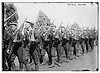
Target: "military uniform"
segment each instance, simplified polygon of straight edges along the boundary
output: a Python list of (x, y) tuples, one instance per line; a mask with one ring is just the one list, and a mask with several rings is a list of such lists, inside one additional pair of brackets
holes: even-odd
[(78, 50), (77, 46), (77, 42), (78, 40), (76, 38), (72, 37), (72, 47), (74, 48), (73, 53), (73, 57), (74, 55), (76, 59), (77, 53), (77, 48)]
[(53, 52), (53, 36), (51, 32), (48, 37), (49, 39), (50, 44), (49, 42), (48, 54), (49, 58), (49, 62), (51, 66), (50, 67), (53, 65), (54, 65), (53, 58), (52, 60), (54, 50)]
[(6, 49), (7, 51), (8, 41), (7, 36), (8, 38), (7, 33), (7, 32), (8, 31), (4, 30), (4, 34), (2, 35), (4, 35), (3, 39), (3, 43), (2, 46), (3, 44), (2, 49), (2, 65), (3, 71), (8, 70), (8, 68), (6, 64), (7, 58), (7, 54), (8, 56)]
[(91, 48), (92, 51), (94, 47), (94, 42), (96, 37), (95, 30), (91, 30), (89, 43)]
[(70, 60), (73, 59), (73, 53), (74, 49), (72, 45), (72, 37), (73, 36), (69, 35), (69, 42), (68, 46), (69, 50), (69, 58)]
[(55, 38), (54, 45), (56, 49), (57, 53), (58, 63), (58, 65), (59, 67), (62, 62), (62, 48), (63, 50), (62, 43), (62, 39), (61, 34), (62, 33), (58, 32), (55, 34)]
[(54, 47), (55, 47), (57, 52), (58, 62), (60, 62), (60, 57), (61, 55), (59, 46), (60, 42), (58, 37), (57, 39), (55, 36)]
[[(12, 51), (13, 40), (13, 36), (11, 34), (8, 30), (5, 30), (4, 35), (6, 40), (5, 41), (5, 46), (4, 44), (5, 48), (4, 54), (6, 55), (4, 55), (6, 58), (9, 68), (10, 71), (11, 69), (11, 68), (15, 70), (16, 69), (14, 61), (16, 56), (15, 55)], [(8, 51), (8, 52), (7, 53), (7, 51)]]
[[(12, 70), (12, 69), (15, 70), (17, 68), (15, 67), (14, 60), (15, 59), (16, 55), (13, 53), (13, 33), (16, 30), (16, 26), (18, 25), (16, 23), (11, 23), (9, 25), (5, 26), (5, 28), (4, 28), (4, 32), (3, 32), (4, 34), (3, 35), (4, 37), (3, 37), (3, 48), (4, 50), (3, 51), (4, 53), (3, 54), (4, 59), (5, 59), (3, 63), (5, 63), (5, 61), (7, 61), (9, 68), (8, 70)], [(11, 25), (14, 25), (14, 26)], [(11, 68), (13, 68), (11, 69)], [(15, 26), (15, 27), (14, 26)]]
[(68, 45), (68, 38), (66, 38), (66, 36), (65, 31), (62, 35), (62, 46), (63, 46), (66, 57), (66, 62), (68, 62), (68, 48), (69, 50)]
[(42, 65), (46, 64), (45, 53), (47, 52), (48, 55), (48, 46), (50, 42), (48, 41), (50, 40), (45, 40), (45, 33), (44, 33), (40, 36), (41, 42), (41, 46), (42, 44), (41, 49), (41, 56), (40, 61), (41, 65)]
[(82, 50), (82, 51), (83, 56), (86, 52), (86, 50), (85, 39), (83, 35), (81, 35), (80, 39), (80, 43)]
[(18, 57), (19, 63), (19, 67), (21, 71), (23, 68), (23, 46), (22, 48), (23, 44), (23, 39), (24, 37), (20, 31), (17, 36), (17, 41), (15, 43), (14, 48), (14, 52)]
[[(33, 69), (30, 68), (29, 61), (30, 63), (29, 59), (30, 61), (30, 55), (29, 51), (30, 51), (29, 47), (28, 43), (29, 45), (29, 38), (27, 30), (25, 33), (24, 31), (24, 35), (20, 35), (20, 39), (23, 39), (19, 41), (22, 41), (22, 44), (18, 51), (17, 51), (20, 64), (21, 69), (21, 71), (24, 63), (25, 66), (27, 71), (28, 69), (29, 71)], [(25, 30), (26, 30), (26, 29), (25, 28)]]
[(78, 37), (77, 46), (78, 44), (77, 48), (78, 46), (77, 52), (77, 56), (80, 56), (82, 53), (82, 48), (80, 42), (81, 44), (81, 36), (78, 35)]
[(88, 32), (85, 36), (85, 38), (86, 50), (87, 54), (89, 51), (90, 46), (89, 43), (89, 37)]
[(33, 29), (31, 32), (30, 30), (30, 36), (29, 34), (30, 38), (30, 55), (31, 55), (33, 60), (34, 60), (35, 65), (35, 69), (36, 71), (39, 70), (39, 49), (38, 45), (40, 41), (39, 40), (39, 35), (37, 31), (36, 33)]

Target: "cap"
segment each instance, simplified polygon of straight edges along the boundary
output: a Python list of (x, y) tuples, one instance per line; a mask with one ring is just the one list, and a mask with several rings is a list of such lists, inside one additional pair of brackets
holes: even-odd
[(17, 23), (9, 23), (8, 26), (13, 25), (17, 26)]
[(29, 21), (26, 21), (26, 23), (30, 23), (29, 24), (33, 25), (35, 24)]

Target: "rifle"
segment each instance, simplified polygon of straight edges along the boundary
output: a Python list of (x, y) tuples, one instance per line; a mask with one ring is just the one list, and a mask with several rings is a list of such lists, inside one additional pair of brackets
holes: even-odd
[[(53, 25), (54, 21), (53, 21), (51, 26), (50, 26), (46, 32), (46, 34), (47, 34)], [(39, 31), (42, 27), (44, 26), (41, 27), (40, 27)], [(46, 26), (43, 27), (47, 28), (46, 27)], [(41, 32), (40, 35), (42, 34)]]
[(26, 22), (27, 18), (26, 18), (23, 23), (18, 30), (16, 30), (14, 34), (13, 34), (15, 38), (16, 41), (17, 38), (17, 34), (23, 30), (24, 24)]
[(13, 42), (11, 49), (10, 48), (8, 55), (9, 53), (8, 58), (9, 59), (13, 51), (13, 50), (15, 43)]
[(57, 34), (60, 29), (62, 25), (62, 21), (61, 23), (57, 30), (56, 31)]
[(10, 19), (10, 18), (16, 14), (16, 10), (13, 14), (6, 19), (5, 18), (4, 23)]
[(54, 24), (53, 25), (54, 21), (53, 21), (51, 25), (48, 29), (46, 33), (47, 34), (50, 30), (51, 28)]

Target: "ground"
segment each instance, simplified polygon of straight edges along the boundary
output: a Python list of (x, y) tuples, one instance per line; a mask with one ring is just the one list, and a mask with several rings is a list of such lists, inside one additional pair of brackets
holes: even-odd
[[(98, 55), (97, 55), (99, 52), (99, 50), (96, 46), (93, 51), (90, 52), (85, 54), (84, 57), (82, 54), (81, 56), (76, 58), (77, 59), (70, 60), (69, 63), (63, 62), (61, 65), (61, 67), (58, 67), (56, 64), (55, 67), (51, 68), (49, 68), (49, 66), (47, 64), (39, 67), (39, 70), (42, 71), (59, 71), (57, 70), (62, 71), (70, 71), (83, 70), (87, 70), (96, 71), (96, 68), (98, 68), (98, 60), (97, 59)], [(17, 63), (16, 60), (17, 62), (17, 57), (15, 61), (15, 63), (16, 61), (16, 66), (18, 67), (18, 61)], [(31, 66), (34, 67), (34, 65)], [(47, 56), (46, 57), (47, 59)]]

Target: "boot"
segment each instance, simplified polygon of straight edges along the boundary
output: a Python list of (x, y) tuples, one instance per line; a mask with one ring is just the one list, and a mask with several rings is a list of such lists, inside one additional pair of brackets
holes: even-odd
[(37, 64), (35, 64), (35, 71), (38, 71), (39, 69), (39, 65)]
[(46, 64), (45, 56), (41, 57), (43, 58), (43, 61), (40, 65), (42, 66)]
[(67, 57), (65, 62), (68, 63), (69, 63), (68, 59)]
[(20, 71), (23, 71), (23, 63), (19, 63), (20, 65)]
[(30, 65), (28, 64), (25, 65), (26, 71), (31, 71)]
[(55, 64), (53, 63), (48, 67), (50, 68), (55, 67)]

